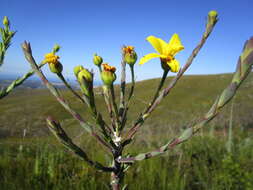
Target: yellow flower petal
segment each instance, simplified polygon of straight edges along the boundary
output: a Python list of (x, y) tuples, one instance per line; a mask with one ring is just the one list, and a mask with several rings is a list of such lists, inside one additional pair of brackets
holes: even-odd
[(171, 72), (175, 72), (175, 73), (179, 71), (180, 67), (180, 66), (179, 62), (175, 59), (174, 59), (171, 61), (166, 63), (169, 65)]
[(151, 53), (149, 54), (148, 54), (142, 57), (140, 60), (139, 64), (143, 64), (147, 62), (151, 59), (160, 57), (163, 58), (165, 57), (163, 56), (155, 53)]
[(167, 56), (169, 54), (173, 56), (175, 56), (175, 54), (184, 49), (184, 47), (181, 42), (179, 37), (178, 34), (175, 33), (171, 38), (169, 43), (166, 48), (166, 52)]
[(53, 53), (49, 53), (45, 55), (45, 57), (44, 62), (47, 63), (57, 63), (59, 58), (61, 58)]
[(158, 53), (163, 54), (163, 53), (165, 50), (167, 46), (167, 43), (161, 39), (154, 36), (150, 36), (145, 39), (154, 47), (154, 48)]

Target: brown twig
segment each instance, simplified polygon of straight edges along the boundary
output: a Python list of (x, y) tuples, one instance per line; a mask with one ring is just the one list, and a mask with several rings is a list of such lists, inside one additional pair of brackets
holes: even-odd
[(95, 162), (91, 160), (83, 150), (74, 143), (73, 143), (72, 139), (68, 137), (68, 136), (61, 126), (60, 123), (55, 120), (51, 117), (46, 118), (48, 127), (50, 130), (63, 145), (78, 156), (83, 160), (87, 162), (88, 164), (96, 169), (101, 170), (105, 172), (112, 172), (113, 170), (113, 168), (104, 166), (98, 162)]

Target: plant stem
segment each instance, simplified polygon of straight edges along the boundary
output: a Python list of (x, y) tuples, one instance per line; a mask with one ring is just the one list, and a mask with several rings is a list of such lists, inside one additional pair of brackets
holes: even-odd
[(134, 65), (132, 65), (130, 66), (131, 76), (132, 84), (130, 92), (128, 98), (127, 106), (129, 106), (129, 102), (133, 94), (135, 86), (135, 82), (134, 69)]
[(62, 73), (58, 74), (57, 75), (62, 81), (69, 90), (83, 103), (85, 103), (84, 99), (75, 91), (73, 89), (68, 83), (65, 79), (63, 75), (62, 74)]
[(133, 95), (134, 90), (135, 86), (135, 81), (134, 70), (134, 66), (132, 65), (130, 65), (131, 75), (132, 84), (131, 87), (129, 94), (128, 99), (126, 103), (126, 105), (123, 109), (122, 119), (121, 117), (120, 122), (121, 120), (120, 132), (122, 131), (126, 123), (127, 119), (127, 114), (129, 107), (131, 98)]
[(109, 88), (110, 88), (111, 99), (109, 97), (109, 101), (111, 100), (113, 106), (113, 111), (115, 119), (116, 131), (117, 135), (119, 135), (119, 131), (120, 125), (119, 116), (118, 109), (117, 107), (115, 94), (114, 87), (112, 84)]
[(110, 99), (108, 86), (104, 85), (103, 88), (103, 94), (105, 102), (106, 103), (109, 114), (109, 116), (111, 120), (111, 124), (114, 131), (116, 130), (115, 121), (113, 114), (112, 105)]
[(112, 84), (110, 87), (110, 91), (112, 98), (113, 110), (114, 108), (115, 115), (117, 118), (118, 121), (118, 108), (117, 107), (115, 94), (114, 87)]
[(120, 179), (118, 175), (114, 172), (112, 172), (111, 175), (111, 185), (113, 190), (120, 190)]
[(122, 147), (120, 146), (116, 146), (118, 147), (114, 148), (113, 158), (113, 162), (112, 166), (114, 169), (113, 173), (112, 171), (111, 174), (111, 185), (113, 190), (120, 190), (120, 187), (123, 181), (124, 175), (123, 166), (122, 168), (122, 163), (118, 162), (118, 158), (120, 158), (122, 154)]
[[(134, 67), (132, 66), (130, 66), (131, 74), (132, 84), (128, 99), (127, 104), (126, 102), (126, 106), (124, 110), (122, 119), (121, 124), (121, 128), (120, 130), (122, 131), (124, 127), (127, 120), (127, 114), (129, 107), (131, 98), (133, 94), (135, 86), (134, 69)], [(142, 112), (144, 113), (148, 110), (149, 106), (153, 104), (151, 104), (155, 99), (155, 97), (157, 97), (159, 93), (159, 92), (163, 85), (167, 75), (168, 72), (168, 70), (164, 79), (164, 76), (163, 76), (156, 93), (154, 96), (154, 97), (151, 103), (149, 103), (149, 105), (146, 110), (146, 111)], [(144, 114), (142, 114), (138, 117), (140, 117)]]
[[(0, 90), (0, 99), (6, 96), (16, 87), (20, 85), (27, 79), (34, 74), (34, 72), (32, 68), (30, 71), (29, 71), (20, 78), (15, 79), (17, 80), (12, 81), (12, 83), (8, 86)], [(46, 64), (42, 62), (43, 63), (41, 63), (37, 66), (40, 68)]]
[(163, 75), (160, 82), (156, 92), (154, 96), (152, 101), (151, 101), (146, 109), (143, 113), (142, 115), (147, 113), (150, 108), (150, 106), (151, 108), (157, 98), (163, 86), (166, 79), (167, 75), (169, 71), (168, 70), (164, 70)]
[(119, 112), (119, 118), (122, 123), (123, 118), (122, 120), (123, 113), (125, 109), (125, 86), (126, 84), (125, 79), (126, 75), (125, 73), (126, 65), (126, 61), (125, 63), (124, 58), (122, 54), (121, 69), (122, 67), (121, 74), (121, 84), (120, 89), (121, 89), (120, 93), (120, 97)]

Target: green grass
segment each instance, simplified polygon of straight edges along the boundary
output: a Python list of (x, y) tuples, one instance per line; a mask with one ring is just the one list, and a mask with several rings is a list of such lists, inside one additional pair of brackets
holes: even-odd
[[(234, 143), (233, 151), (228, 153), (226, 147), (226, 138), (221, 139), (209, 136), (198, 136), (177, 148), (173, 151), (162, 156), (141, 162), (137, 162), (127, 171), (126, 176), (125, 183), (129, 185), (129, 189), (142, 190), (142, 189), (151, 190), (155, 189), (168, 190), (194, 189), (195, 190), (210, 190), (231, 189), (235, 190), (246, 189), (253, 189), (253, 169), (253, 151), (252, 147), (253, 145), (252, 134), (247, 134), (243, 133), (236, 137)], [(0, 185), (2, 190), (22, 189), (74, 189), (78, 190), (109, 189), (109, 174), (105, 174), (94, 170), (77, 158), (66, 151), (53, 140), (49, 139), (38, 140), (34, 139), (21, 140), (17, 139), (10, 139), (1, 142), (0, 163)], [(94, 159), (107, 163), (108, 161), (103, 155), (101, 149), (95, 145), (88, 142), (85, 147)], [(138, 145), (134, 151), (135, 153), (141, 149), (141, 145)]]

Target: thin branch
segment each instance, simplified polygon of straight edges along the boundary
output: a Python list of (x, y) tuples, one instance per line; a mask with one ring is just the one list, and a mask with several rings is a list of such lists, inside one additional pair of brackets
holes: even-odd
[(105, 84), (103, 87), (103, 96), (106, 104), (110, 119), (111, 119), (111, 124), (114, 131), (116, 131), (116, 126), (115, 122), (116, 124), (115, 118), (113, 114), (112, 104), (110, 100), (109, 90), (107, 86)]
[(95, 162), (91, 160), (83, 150), (74, 143), (73, 143), (72, 139), (68, 137), (68, 136), (61, 126), (60, 123), (55, 120), (51, 117), (46, 118), (48, 127), (50, 130), (56, 137), (60, 142), (72, 152), (78, 156), (83, 160), (96, 169), (106, 172), (112, 172), (113, 170), (113, 168), (104, 166), (98, 162)]
[[(17, 80), (12, 81), (12, 83), (8, 86), (0, 90), (0, 99), (6, 96), (15, 88), (20, 85), (27, 79), (34, 74), (34, 72), (32, 69), (29, 71), (20, 78), (15, 79)], [(38, 67), (40, 68), (46, 64), (44, 63), (40, 63)]]
[(131, 81), (132, 79), (131, 87), (128, 98), (127, 105), (129, 105), (129, 102), (133, 95), (134, 90), (135, 86), (135, 82), (134, 69), (134, 65), (132, 65), (130, 66), (131, 76)]
[(67, 84), (69, 83), (67, 82), (62, 74), (62, 73), (58, 74), (57, 75), (62, 81), (69, 90), (83, 103), (85, 103), (84, 99), (74, 90), (73, 89), (70, 85), (71, 84)]
[(120, 131), (122, 131), (126, 123), (127, 119), (127, 113), (129, 109), (130, 102), (134, 92), (135, 86), (135, 80), (134, 69), (134, 65), (130, 65), (131, 77), (131, 87), (128, 98), (126, 104), (125, 108), (124, 109), (122, 118), (121, 122), (121, 126)]
[(112, 85), (108, 88), (110, 88), (110, 92), (111, 98), (109, 98), (109, 102), (110, 101), (112, 102), (112, 106), (115, 119), (116, 123), (115, 122), (116, 127), (116, 131), (119, 129), (120, 123), (118, 109), (117, 107), (115, 94), (114, 85)]
[(141, 115), (143, 115), (146, 114), (153, 105), (154, 103), (157, 99), (157, 97), (158, 97), (163, 86), (167, 77), (169, 70), (164, 70), (163, 75), (160, 82), (156, 92), (152, 100), (149, 104), (145, 111), (142, 113), (145, 113)]
[(119, 116), (121, 122), (122, 120), (122, 118), (125, 107), (125, 90), (126, 80), (125, 82), (126, 74), (126, 62), (124, 60), (124, 55), (122, 52), (121, 70), (122, 68), (121, 73), (121, 84), (120, 89), (121, 89), (120, 93), (120, 97), (119, 112)]

